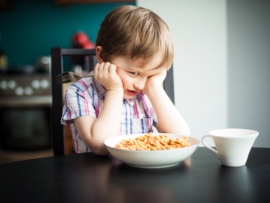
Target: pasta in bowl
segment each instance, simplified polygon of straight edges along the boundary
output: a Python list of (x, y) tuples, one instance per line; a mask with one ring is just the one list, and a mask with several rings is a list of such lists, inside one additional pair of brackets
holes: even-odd
[(196, 150), (199, 144), (199, 140), (193, 137), (188, 137), (177, 134), (159, 133), (154, 133), (152, 134), (135, 134), (113, 137), (105, 140), (104, 143), (107, 149), (112, 156), (130, 166), (141, 168), (162, 168), (174, 166), (178, 164), (186, 159), (192, 155)]

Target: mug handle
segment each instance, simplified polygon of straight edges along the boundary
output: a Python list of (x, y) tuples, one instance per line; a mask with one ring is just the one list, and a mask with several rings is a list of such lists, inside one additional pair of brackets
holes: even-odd
[(212, 137), (210, 135), (206, 135), (201, 138), (201, 139), (204, 146), (208, 148), (208, 149), (212, 151), (218, 155), (218, 154), (217, 150), (214, 149), (207, 144), (206, 143), (204, 140), (204, 138), (208, 137)]

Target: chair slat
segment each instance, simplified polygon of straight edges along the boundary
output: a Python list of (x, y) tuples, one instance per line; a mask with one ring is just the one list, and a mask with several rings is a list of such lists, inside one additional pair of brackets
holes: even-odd
[(95, 49), (62, 49), (62, 56), (78, 56), (78, 55), (80, 56), (95, 55)]
[(63, 72), (63, 68), (62, 49), (60, 48), (52, 48), (51, 51), (51, 57), (52, 61), (51, 61), (52, 91), (52, 127), (53, 145), (54, 155), (64, 155), (65, 150), (64, 143), (64, 127), (60, 122), (60, 121), (62, 114), (63, 103), (62, 92), (62, 85), (57, 84), (56, 77), (58, 75), (62, 73)]

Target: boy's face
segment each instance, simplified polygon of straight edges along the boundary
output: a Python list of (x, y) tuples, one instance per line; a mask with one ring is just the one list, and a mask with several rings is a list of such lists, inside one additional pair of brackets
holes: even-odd
[(162, 57), (161, 58), (158, 53), (156, 56), (144, 66), (141, 66), (143, 61), (143, 59), (131, 59), (127, 56), (121, 56), (115, 57), (109, 62), (116, 65), (117, 67), (117, 72), (121, 79), (123, 83), (124, 93), (124, 99), (131, 99), (135, 96), (141, 92), (142, 92), (145, 87), (147, 81), (150, 77), (162, 74), (165, 70), (165, 67), (158, 67), (161, 61), (160, 61)]

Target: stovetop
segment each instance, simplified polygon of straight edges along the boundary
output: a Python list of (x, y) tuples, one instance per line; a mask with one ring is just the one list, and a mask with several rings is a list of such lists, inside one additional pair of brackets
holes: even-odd
[(0, 74), (0, 95), (1, 97), (8, 96), (16, 96), (21, 97), (25, 96), (29, 97), (30, 96), (47, 95), (51, 95), (51, 78), (49, 74), (41, 74), (37, 73), (35, 74)]

